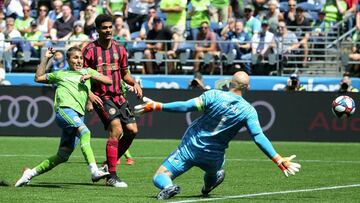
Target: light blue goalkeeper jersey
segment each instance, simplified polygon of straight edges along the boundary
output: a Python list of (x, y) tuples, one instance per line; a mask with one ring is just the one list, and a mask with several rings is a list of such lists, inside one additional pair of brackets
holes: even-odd
[(192, 158), (201, 156), (207, 159), (215, 158), (224, 155), (225, 150), (228, 146), (228, 144), (242, 127), (246, 126), (250, 134), (254, 136), (260, 133), (262, 134), (262, 130), (258, 120), (258, 116), (256, 110), (242, 97), (230, 92), (226, 92), (218, 90), (208, 90), (199, 97), (201, 101), (198, 107), (202, 108), (204, 112), (202, 116), (196, 119), (186, 131), (182, 140), (183, 152)]

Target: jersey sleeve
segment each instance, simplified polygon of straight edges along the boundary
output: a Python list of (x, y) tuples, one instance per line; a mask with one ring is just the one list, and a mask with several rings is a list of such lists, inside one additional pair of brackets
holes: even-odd
[(209, 107), (214, 100), (215, 99), (216, 101), (217, 93), (216, 95), (216, 90), (209, 90), (203, 93), (203, 94), (199, 96), (200, 100), (201, 101), (199, 105), (200, 105), (202, 109), (205, 109)]
[(91, 61), (94, 61), (94, 56), (93, 49), (87, 48), (85, 47), (84, 51), (83, 49), (84, 65), (82, 66), (87, 67), (95, 68), (96, 67), (91, 67), (92, 65)]
[(251, 106), (251, 109), (249, 111), (246, 122), (246, 126), (249, 132), (252, 136), (256, 135), (263, 132), (262, 131), (259, 121), (257, 113), (254, 107)]
[(119, 57), (120, 62), (119, 60), (120, 69), (123, 70), (127, 70), (128, 68), (128, 62), (127, 53), (124, 47), (122, 46), (120, 46), (120, 54), (119, 52), (120, 58)]
[(56, 83), (58, 76), (58, 72), (53, 72), (51, 73), (47, 73), (46, 75), (46, 79), (47, 79), (49, 83)]
[(86, 69), (88, 73), (89, 74), (93, 76), (100, 76), (101, 74), (97, 71), (91, 68), (88, 68)]

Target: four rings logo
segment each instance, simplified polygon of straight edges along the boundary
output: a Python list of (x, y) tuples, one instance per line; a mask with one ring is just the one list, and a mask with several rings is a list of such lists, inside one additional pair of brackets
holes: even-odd
[[(49, 98), (44, 96), (40, 96), (35, 98), (32, 98), (28, 96), (20, 96), (15, 98), (11, 96), (6, 95), (2, 95), (0, 98), (0, 113), (1, 117), (0, 122), (0, 127), (5, 127), (13, 125), (17, 127), (23, 127), (34, 126), (39, 128), (43, 128), (49, 126), (55, 119), (55, 113), (53, 109), (53, 101)], [(39, 115), (39, 110), (44, 108), (44, 102), (48, 104), (52, 110), (51, 115), (45, 119), (41, 118), (45, 121), (39, 121), (40, 113)], [(19, 119), (24, 118), (25, 119)]]
[[(270, 129), (274, 123), (275, 122), (276, 114), (276, 113), (272, 105), (269, 103), (265, 101), (256, 101), (252, 103), (252, 106), (256, 108), (258, 106), (264, 107), (269, 113), (270, 114), (270, 118), (268, 122), (264, 125), (263, 124), (262, 129), (264, 132)], [(186, 115), (186, 121), (189, 126), (192, 122), (191, 117), (191, 112), (188, 112)], [(244, 127), (240, 129), (239, 132), (242, 132), (246, 130), (246, 128)]]

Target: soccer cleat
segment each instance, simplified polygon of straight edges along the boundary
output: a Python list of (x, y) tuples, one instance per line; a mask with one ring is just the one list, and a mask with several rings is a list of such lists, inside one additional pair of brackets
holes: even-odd
[(132, 158), (127, 158), (126, 161), (126, 165), (133, 165), (135, 162), (136, 161)]
[(204, 185), (201, 191), (204, 196), (208, 195), (208, 193), (209, 193), (219, 185), (222, 183), (225, 177), (225, 171), (223, 170), (221, 170), (217, 172), (217, 179), (214, 185), (209, 188), (205, 188), (207, 187)]
[(109, 174), (110, 176), (110, 173), (106, 171), (100, 170), (96, 171), (95, 173), (93, 173), (91, 178), (93, 182), (97, 182), (101, 179), (103, 179), (107, 177)]
[(125, 188), (129, 186), (118, 177), (116, 176), (110, 176), (112, 177), (108, 177), (107, 180), (106, 185), (109, 186), (121, 188)]
[(156, 197), (159, 200), (165, 200), (170, 198), (181, 192), (181, 188), (177, 185), (174, 185), (170, 186), (166, 188), (165, 188), (158, 193)]
[(31, 169), (27, 168), (25, 168), (23, 174), (21, 178), (16, 182), (15, 187), (19, 187), (26, 186), (30, 181), (32, 177), (31, 173)]

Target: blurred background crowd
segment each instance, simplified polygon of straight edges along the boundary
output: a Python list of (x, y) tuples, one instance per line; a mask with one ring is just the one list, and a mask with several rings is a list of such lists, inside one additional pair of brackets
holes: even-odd
[(253, 75), (281, 75), (296, 72), (313, 74), (340, 75), (345, 72), (352, 77), (359, 77), (360, 63), (360, 17), (358, 0), (212, 0), (62, 0), (41, 0), (37, 1), (27, 0), (0, 0), (0, 54), (1, 64), (0, 77), (8, 72), (34, 72), (44, 51), (50, 45), (58, 50), (47, 71), (56, 71), (69, 68), (64, 58), (67, 47), (76, 46), (82, 48), (90, 41), (98, 38), (94, 23), (97, 14), (107, 13), (114, 16), (113, 38), (127, 49), (131, 72), (145, 74), (191, 74), (199, 72), (203, 74), (230, 74), (238, 70), (243, 70)]

